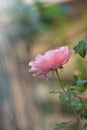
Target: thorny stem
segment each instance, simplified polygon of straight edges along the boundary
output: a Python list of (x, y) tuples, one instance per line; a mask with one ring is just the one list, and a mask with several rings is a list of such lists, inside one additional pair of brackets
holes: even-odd
[[(77, 126), (78, 124), (77, 129), (77, 130), (81, 130), (80, 121), (80, 117), (75, 110), (71, 104), (70, 98), (67, 99), (70, 99), (68, 101), (73, 112), (77, 119), (77, 124), (78, 122)], [(61, 79), (57, 69), (55, 71), (57, 75), (60, 85), (63, 91), (66, 95), (68, 97), (68, 95), (67, 95), (65, 90), (64, 87), (63, 83)]]

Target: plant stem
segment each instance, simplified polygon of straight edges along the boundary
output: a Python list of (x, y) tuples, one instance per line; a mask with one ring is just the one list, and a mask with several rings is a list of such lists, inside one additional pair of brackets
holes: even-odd
[(72, 110), (74, 114), (77, 119), (77, 125), (78, 125), (76, 129), (78, 130), (82, 130), (80, 124), (80, 117), (75, 110), (71, 104), (71, 100), (70, 99), (66, 93), (66, 91), (65, 91), (63, 83), (60, 77), (57, 69), (55, 71), (57, 75), (60, 85), (63, 91), (68, 98), (68, 103), (69, 103)]
[(57, 69), (55, 70), (60, 84), (63, 91), (65, 94), (65, 88), (64, 90), (63, 82), (62, 82), (58, 72)]

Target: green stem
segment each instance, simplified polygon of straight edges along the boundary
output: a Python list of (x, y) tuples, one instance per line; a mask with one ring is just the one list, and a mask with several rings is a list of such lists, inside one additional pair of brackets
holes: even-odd
[(71, 100), (70, 99), (66, 93), (66, 91), (65, 91), (63, 83), (60, 77), (57, 69), (55, 71), (57, 75), (60, 85), (63, 91), (68, 98), (69, 100), (68, 101), (73, 112), (77, 119), (78, 126), (76, 127), (78, 127), (77, 130), (81, 130), (80, 121), (80, 117), (75, 110), (71, 104)]
[(63, 82), (62, 82), (58, 72), (57, 69), (55, 70), (60, 84), (63, 91), (65, 94), (65, 88), (64, 90)]

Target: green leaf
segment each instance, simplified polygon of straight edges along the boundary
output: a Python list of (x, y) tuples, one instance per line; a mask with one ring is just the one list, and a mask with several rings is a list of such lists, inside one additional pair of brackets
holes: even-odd
[(80, 111), (82, 108), (82, 104), (76, 101), (72, 101), (71, 104), (77, 111)]
[(80, 85), (86, 86), (87, 84), (87, 80), (79, 80), (78, 79), (77, 84)]
[(76, 93), (76, 95), (80, 92), (84, 92), (87, 88), (87, 80), (77, 80), (76, 83), (72, 84), (72, 86), (70, 86), (70, 89), (73, 95), (74, 94), (75, 95)]
[(61, 91), (59, 97), (61, 101), (66, 103), (69, 99), (69, 98), (66, 93), (62, 92)]
[(81, 42), (80, 40), (74, 48), (73, 48), (76, 54), (77, 52), (81, 57), (85, 58), (86, 54), (87, 46), (87, 40), (81, 40)]
[(62, 122), (58, 124), (49, 130), (60, 130), (65, 127), (67, 127), (70, 122)]
[[(68, 127), (72, 129), (70, 130), (76, 130), (76, 126), (72, 125), (71, 125)], [(77, 129), (78, 129), (78, 128), (77, 127)]]

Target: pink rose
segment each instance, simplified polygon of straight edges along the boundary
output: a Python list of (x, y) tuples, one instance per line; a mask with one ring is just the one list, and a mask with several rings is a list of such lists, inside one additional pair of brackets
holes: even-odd
[(30, 68), (29, 72), (32, 72), (34, 76), (41, 75), (45, 75), (43, 76), (47, 77), (47, 75), (51, 70), (55, 70), (59, 68), (62, 68), (63, 65), (68, 62), (68, 61), (73, 53), (73, 50), (69, 51), (68, 52), (68, 48), (67, 46), (63, 46), (63, 47), (58, 48), (60, 49), (52, 50), (48, 51), (43, 55), (38, 54), (35, 59), (35, 61), (31, 61), (29, 64), (30, 67), (31, 65), (31, 70)]

